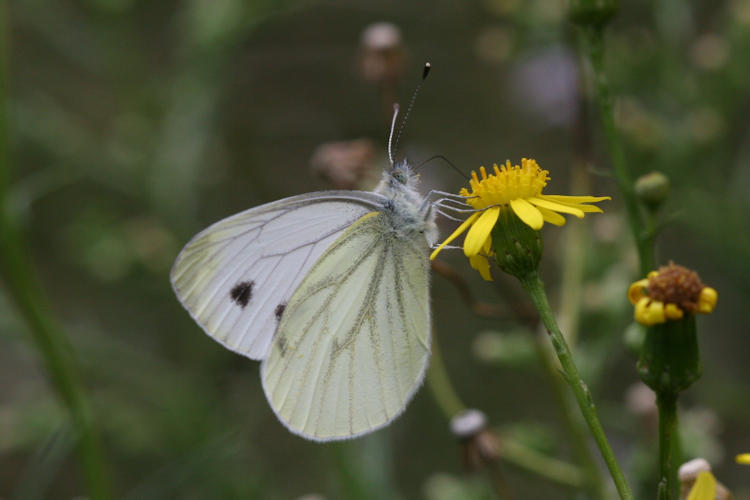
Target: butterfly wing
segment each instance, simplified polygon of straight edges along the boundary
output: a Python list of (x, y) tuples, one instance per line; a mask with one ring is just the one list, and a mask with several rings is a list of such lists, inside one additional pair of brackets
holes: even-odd
[(181, 251), (171, 271), (171, 281), (176, 295), (197, 323), (211, 336), (229, 349), (254, 359), (262, 359), (266, 356), (284, 306), (288, 302), (294, 291), (318, 258), (344, 230), (365, 214), (382, 206), (384, 197), (376, 193), (349, 191), (328, 191), (295, 196), (250, 209), (220, 221), (195, 236)]
[(294, 433), (319, 441), (350, 438), (381, 428), (400, 414), (422, 381), (429, 357), (430, 337), (427, 244), (424, 235), (417, 233), (409, 237), (398, 236), (389, 225), (387, 214), (372, 212), (364, 216), (348, 229), (325, 251), (294, 293), (285, 310), (270, 351), (261, 368), (263, 385), (268, 400), (277, 415)]

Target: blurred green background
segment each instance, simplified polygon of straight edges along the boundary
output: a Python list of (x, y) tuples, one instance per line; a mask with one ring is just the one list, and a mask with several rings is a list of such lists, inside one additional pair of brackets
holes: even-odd
[[(632, 313), (624, 292), (637, 275), (636, 259), (595, 112), (563, 0), (387, 1), (196, 0), (152, 2), (133, 0), (4, 1), (8, 44), (8, 126), (12, 167), (8, 209), (20, 222), (50, 308), (68, 333), (93, 408), (117, 498), (293, 498), (315, 493), (330, 498), (425, 498), (431, 500), (494, 497), (485, 475), (462, 472), (459, 447), (426, 386), (393, 425), (365, 438), (338, 444), (314, 444), (288, 433), (268, 407), (260, 385), (258, 363), (229, 352), (203, 333), (174, 298), (167, 275), (178, 250), (192, 235), (218, 219), (273, 199), (332, 186), (310, 168), (312, 153), (323, 143), (368, 138), (376, 156), (364, 165), (376, 172), (384, 163), (390, 100), (408, 101), (426, 60), (434, 66), (407, 126), (399, 149), (416, 164), (440, 153), (464, 170), (532, 156), (552, 175), (546, 193), (612, 195), (604, 214), (570, 221), (566, 228), (545, 227), (544, 278), (563, 322), (577, 333), (577, 358), (596, 400), (608, 435), (639, 498), (654, 498), (656, 415), (634, 386), (639, 381), (625, 335)], [(607, 65), (629, 166), (635, 176), (657, 169), (670, 176), (673, 191), (663, 210), (657, 261), (671, 260), (695, 269), (720, 295), (716, 312), (698, 321), (705, 376), (681, 399), (685, 458), (704, 456), (737, 498), (750, 499), (750, 470), (733, 464), (733, 454), (750, 451), (750, 344), (747, 305), (750, 296), (750, 0), (625, 1), (607, 33)], [(459, 252), (441, 254), (482, 302), (500, 304), (501, 318), (479, 318), (462, 302), (458, 290), (439, 274), (433, 277), (434, 334), (440, 343), (450, 377), (465, 404), (484, 410), (500, 436), (574, 463), (552, 390), (532, 354), (529, 328), (512, 312), (528, 308), (514, 280), (497, 274), (495, 283), (482, 282)], [(5, 293), (0, 294), (0, 497), (68, 499), (85, 493), (69, 424), (18, 312)], [(517, 498), (578, 498), (575, 490), (540, 478), (501, 459), (502, 474)], [(378, 52), (362, 41), (364, 29), (378, 21), (394, 22), (402, 32), (385, 76), (368, 65)], [(421, 166), (424, 187), (457, 191), (464, 180), (441, 161)]]

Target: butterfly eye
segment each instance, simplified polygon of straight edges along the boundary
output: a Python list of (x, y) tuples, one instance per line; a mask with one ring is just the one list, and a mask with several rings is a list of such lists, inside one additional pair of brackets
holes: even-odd
[(392, 175), (394, 179), (395, 179), (402, 184), (406, 184), (407, 180), (407, 176), (404, 171), (399, 170), (395, 170)]

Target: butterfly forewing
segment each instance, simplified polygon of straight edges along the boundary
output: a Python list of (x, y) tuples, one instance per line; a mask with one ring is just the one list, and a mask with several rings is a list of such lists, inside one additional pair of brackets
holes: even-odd
[(262, 377), (267, 398), (279, 418), (295, 433), (317, 440), (330, 440), (356, 436), (383, 426), (400, 414), (422, 380), (429, 355), (429, 319), (427, 243), (424, 236), (417, 232), (405, 235), (392, 230), (387, 213), (373, 212), (364, 216), (343, 233), (320, 257), (292, 296), (285, 310), (268, 356), (262, 367)]
[(216, 223), (194, 237), (179, 254), (171, 273), (172, 283), (179, 300), (206, 332), (228, 348), (253, 359), (263, 359), (267, 355), (272, 337), (288, 301), (301, 281), (319, 257), (347, 227), (372, 210), (382, 206), (383, 196), (367, 192), (334, 192), (307, 193), (251, 209)]

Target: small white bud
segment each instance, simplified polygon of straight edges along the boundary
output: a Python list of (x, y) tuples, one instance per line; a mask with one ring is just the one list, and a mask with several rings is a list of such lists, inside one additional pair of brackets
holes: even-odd
[(463, 439), (472, 437), (482, 431), (486, 426), (487, 422), (487, 418), (485, 414), (479, 410), (473, 409), (468, 409), (453, 417), (451, 420), (450, 425), (452, 433), (457, 437)]

